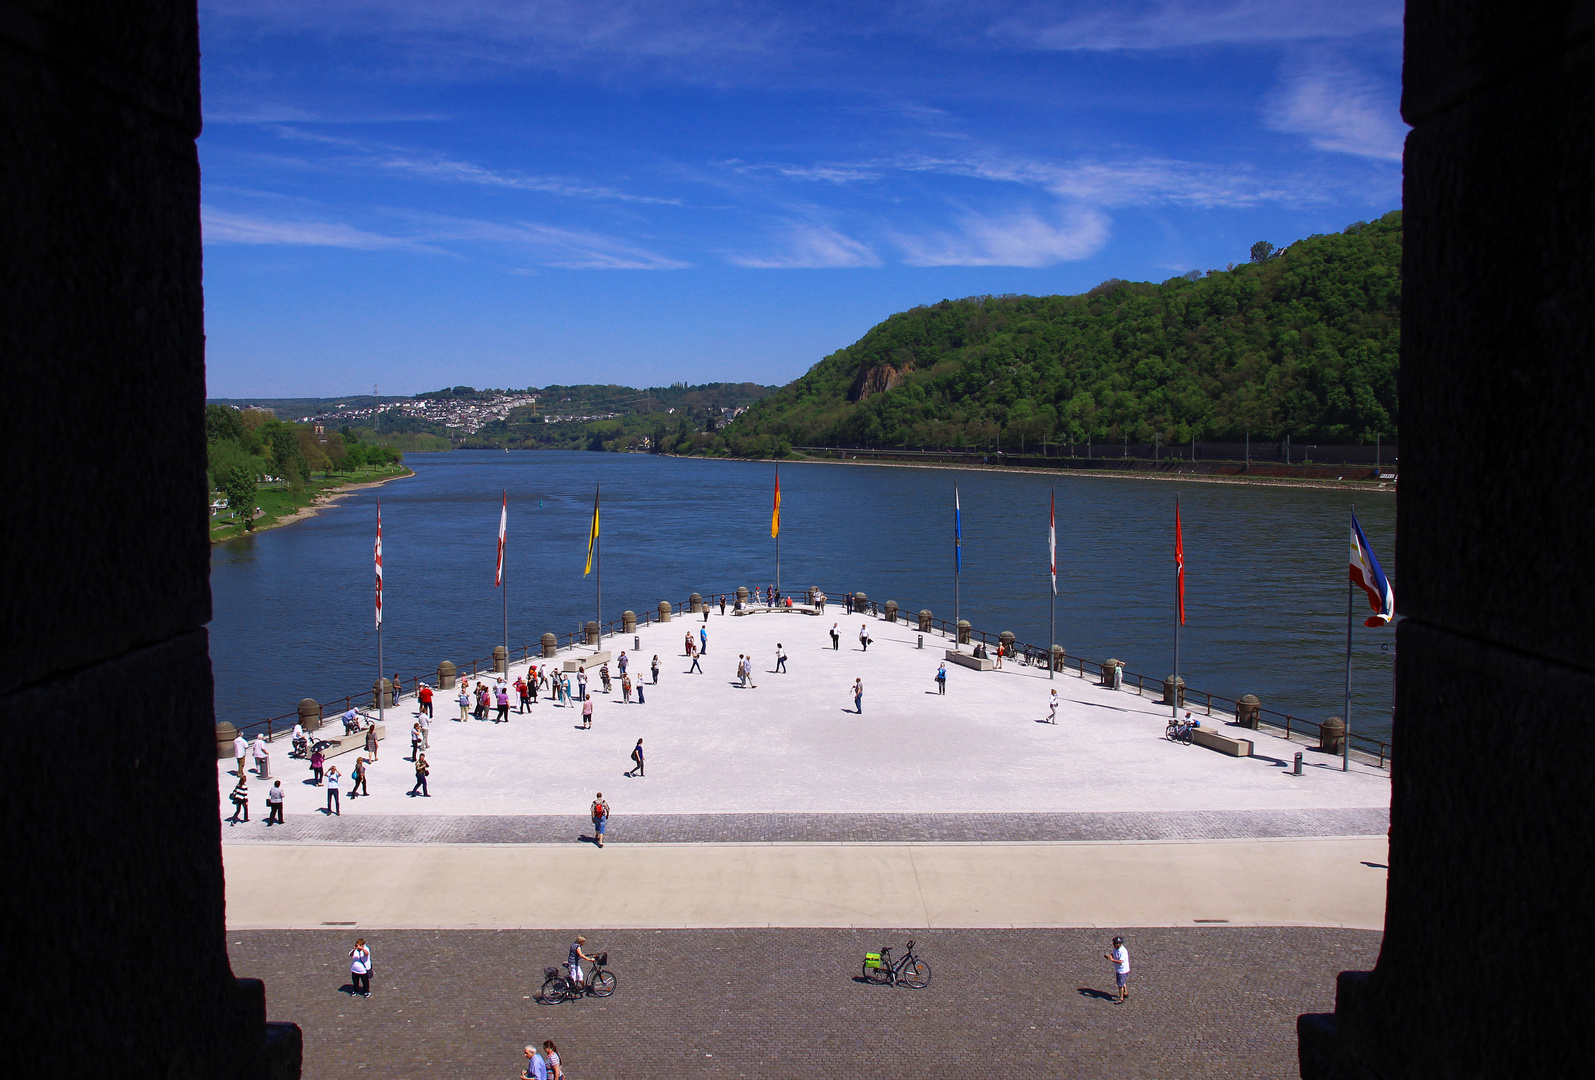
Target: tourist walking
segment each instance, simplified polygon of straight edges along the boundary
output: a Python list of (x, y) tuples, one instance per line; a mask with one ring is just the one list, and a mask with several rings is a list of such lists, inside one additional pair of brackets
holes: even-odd
[(234, 808), (230, 823), (235, 824), (239, 822), (241, 813), (243, 822), (247, 823), (249, 819), (247, 777), (241, 770), (237, 783), (229, 796)]
[(829, 633), (833, 646), (833, 651), (839, 650), (839, 635), (838, 624), (834, 623)]
[(364, 749), (370, 756), (370, 761), (374, 763), (378, 761), (378, 738), (376, 730), (376, 725), (374, 723), (366, 729), (364, 744)]
[(581, 712), (583, 718), (582, 729), (591, 729), (594, 709), (594, 700), (589, 697), (584, 699)]
[(689, 640), (688, 647), (688, 654), (692, 662), (690, 667), (688, 673), (696, 672), (702, 674), (703, 672), (700, 665), (700, 658), (698, 653)]
[(285, 794), (281, 786), (281, 780), (273, 781), (273, 786), (267, 792), (268, 814), (265, 824), (269, 826), (274, 823), (284, 825), (283, 806)]
[(315, 786), (321, 786), (323, 781), (325, 762), (325, 753), (319, 748), (312, 751), (310, 758), (310, 768), (314, 776)]
[(786, 666), (787, 657), (783, 649), (782, 643), (778, 642), (776, 646), (776, 662), (775, 673), (786, 673)]
[(634, 763), (633, 769), (625, 773), (626, 777), (644, 776), (644, 760), (643, 741), (640, 737), (629, 757)]
[(862, 702), (863, 690), (861, 678), (856, 678), (852, 689), (855, 703), (855, 710), (860, 716), (862, 713)]
[(721, 594), (719, 598), (720, 613), (723, 617), (725, 615), (726, 601), (726, 594)]
[(598, 792), (590, 808), (590, 813), (595, 833), (595, 840), (598, 847), (603, 848), (607, 821), (610, 814), (610, 809), (601, 792)]
[(350, 793), (351, 800), (359, 794), (369, 795), (367, 784), (367, 774), (368, 770), (367, 759), (363, 756), (359, 756), (351, 773), (352, 783)]
[(866, 624), (861, 624), (859, 634), (859, 638), (863, 652), (866, 652), (871, 641)]
[(543, 1044), (543, 1055), (546, 1061), (549, 1076), (549, 1080), (564, 1080), (565, 1075), (563, 1071), (560, 1056), (555, 1045), (552, 1040), (545, 1040)]
[(429, 718), (434, 718), (433, 707), (434, 690), (427, 684), (423, 682), (419, 684), (418, 699), (422, 714)]
[(740, 688), (746, 688), (747, 684), (747, 674), (743, 654), (739, 654), (737, 659), (736, 668), (736, 675)]
[(549, 1074), (544, 1058), (540, 1055), (537, 1048), (532, 1045), (526, 1045), (523, 1050), (526, 1057), (526, 1064), (525, 1069), (521, 1075), (522, 1080), (548, 1080)]
[(629, 663), (627, 653), (622, 649), (618, 659), (618, 672), (623, 678), (628, 672)]
[(1057, 712), (1059, 705), (1059, 697), (1057, 689), (1050, 690), (1048, 723), (1055, 725)]
[(946, 662), (944, 661), (939, 664), (935, 679), (937, 686), (937, 691), (939, 695), (945, 695), (947, 677)]
[(693, 635), (690, 630), (685, 633), (684, 654), (689, 656), (694, 652), (695, 646)]
[(603, 692), (607, 694), (612, 692), (612, 681), (608, 663), (604, 662), (600, 667), (599, 674)]
[(660, 664), (658, 655), (654, 653), (651, 664), (652, 683), (657, 684)]
[(340, 798), (340, 787), (341, 777), (337, 768), (334, 764), (328, 770), (326, 776), (327, 798), (327, 814), (335, 816), (341, 816)]
[(248, 755), (248, 742), (240, 732), (233, 741), (233, 755), (236, 759), (236, 775), (241, 778), (246, 774), (246, 759)]
[(1104, 956), (1113, 964), (1118, 1004), (1123, 1004), (1128, 995), (1128, 985), (1130, 970), (1130, 958), (1122, 937), (1116, 935), (1112, 940), (1112, 951)]
[(372, 954), (364, 939), (359, 938), (349, 953), (352, 991), (368, 998), (370, 994), (370, 979), (372, 968)]
[(429, 765), (424, 754), (418, 754), (415, 760), (414, 767), (416, 782), (410, 793), (413, 798), (416, 794), (418, 788), (422, 797), (429, 797), (427, 782), (430, 770)]
[(743, 664), (744, 672), (748, 685), (752, 688), (757, 688), (757, 684), (753, 682), (753, 671), (751, 654), (745, 656)]

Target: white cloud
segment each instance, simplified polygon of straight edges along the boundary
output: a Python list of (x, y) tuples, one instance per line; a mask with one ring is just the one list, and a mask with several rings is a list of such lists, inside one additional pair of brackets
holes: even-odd
[(1262, 45), (1401, 32), (1403, 6), (1400, 0), (1338, 0), (1333, 4), (1314, 0), (1118, 0), (1114, 2), (1079, 3), (1060, 17), (1056, 3), (1036, 4), (993, 23), (988, 33), (996, 40), (1019, 47), (1075, 51), (1157, 50), (1218, 45)]
[(401, 248), (431, 250), (411, 239), (371, 233), (344, 224), (308, 221), (282, 221), (231, 213), (206, 205), (201, 209), (204, 243), (330, 247), (370, 250)]
[(1345, 64), (1321, 61), (1287, 73), (1264, 112), (1269, 126), (1278, 131), (1306, 136), (1316, 149), (1390, 161), (1401, 161), (1406, 128), (1400, 118), (1397, 89)]
[(893, 239), (904, 252), (904, 262), (914, 266), (1004, 266), (1039, 267), (1087, 258), (1099, 251), (1108, 239), (1110, 228), (1108, 217), (1094, 210), (1082, 209), (1060, 214), (1057, 221), (1046, 220), (1031, 210), (1000, 216), (968, 215), (959, 222), (959, 231), (914, 235), (896, 234)]
[(681, 200), (635, 195), (600, 185), (588, 185), (566, 178), (540, 176), (494, 170), (471, 163), (441, 156), (421, 157), (394, 155), (380, 159), (379, 164), (386, 169), (405, 172), (423, 178), (518, 190), (538, 191), (565, 196), (679, 206)]
[(750, 268), (835, 268), (877, 266), (881, 263), (879, 256), (867, 245), (827, 226), (794, 223), (787, 229), (783, 251), (777, 254), (751, 255), (732, 255), (728, 257), (733, 264)]
[(1208, 208), (1244, 206), (1288, 197), (1289, 186), (1258, 179), (1247, 166), (1218, 166), (1151, 157), (1116, 161), (1080, 160), (1053, 162), (988, 154), (948, 158), (918, 157), (898, 162), (903, 169), (1013, 183), (1042, 190), (1058, 197), (1104, 207), (1164, 203)]

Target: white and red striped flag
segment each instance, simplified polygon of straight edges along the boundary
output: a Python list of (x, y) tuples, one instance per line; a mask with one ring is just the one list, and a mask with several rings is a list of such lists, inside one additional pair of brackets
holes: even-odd
[(501, 587), (503, 578), (505, 548), (507, 533), (507, 490), (503, 495), (503, 504), (501, 508), (501, 516), (498, 535), (497, 566), (495, 580), (495, 587)]
[(1052, 594), (1057, 596), (1056, 542), (1055, 517), (1055, 488), (1052, 493), (1049, 505), (1049, 556)]
[(375, 577), (375, 625), (380, 628), (382, 621), (383, 595), (382, 536), (380, 505), (378, 500), (377, 505), (377, 526), (374, 553)]

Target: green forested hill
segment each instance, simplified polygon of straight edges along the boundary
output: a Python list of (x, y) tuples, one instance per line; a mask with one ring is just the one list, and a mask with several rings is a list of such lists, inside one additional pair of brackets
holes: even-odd
[(1397, 211), (1337, 234), (1313, 236), (1272, 255), (1260, 244), (1251, 263), (1153, 284), (1111, 280), (1080, 296), (978, 296), (894, 314), (852, 345), (825, 358), (799, 379), (754, 405), (716, 440), (720, 452), (761, 455), (782, 451), (783, 445), (949, 446), (1097, 440), (1166, 441), (1293, 437), (1351, 443), (1398, 435), (1396, 387), (1400, 298), (1401, 214)]

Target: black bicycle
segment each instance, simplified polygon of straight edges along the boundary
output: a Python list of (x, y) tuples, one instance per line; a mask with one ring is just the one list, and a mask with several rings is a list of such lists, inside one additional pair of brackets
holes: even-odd
[(617, 983), (616, 975), (607, 969), (607, 951), (594, 956), (592, 971), (584, 982), (576, 983), (559, 967), (545, 967), (545, 979), (537, 998), (538, 1003), (550, 1005), (587, 996), (606, 998), (614, 993)]
[(1165, 738), (1172, 742), (1176, 742), (1185, 745), (1192, 745), (1192, 732), (1199, 723), (1195, 721), (1183, 721), (1171, 718), (1167, 725), (1165, 733)]
[(863, 965), (863, 978), (868, 982), (919, 988), (927, 987), (931, 979), (931, 967), (914, 953), (915, 939), (908, 939), (903, 957), (894, 961), (891, 947), (883, 947), (879, 953), (867, 953)]

